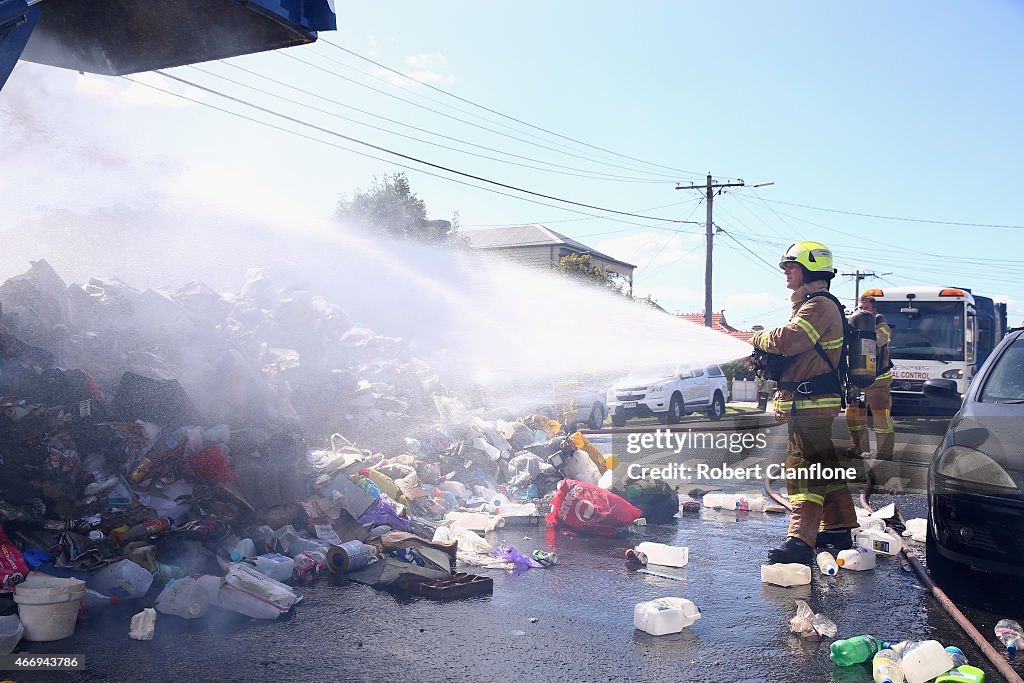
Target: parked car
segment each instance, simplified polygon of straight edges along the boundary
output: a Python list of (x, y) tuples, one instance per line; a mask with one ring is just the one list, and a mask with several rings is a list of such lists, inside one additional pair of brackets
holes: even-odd
[[(1024, 441), (1024, 329), (1011, 330), (994, 351), (968, 387), (959, 411), (952, 419), (945, 435), (930, 464), (928, 482), (929, 507), (926, 550), (929, 571), (938, 577), (951, 578), (968, 572), (969, 567), (1024, 576), (1024, 450), (1021, 445)], [(925, 382), (924, 392), (938, 398), (948, 398), (957, 392), (954, 381), (937, 379)]]
[(683, 416), (693, 412), (702, 412), (712, 421), (720, 420), (725, 413), (725, 406), (728, 394), (727, 379), (718, 365), (699, 367), (682, 365), (632, 376), (619, 381), (607, 391), (606, 402), (614, 426), (623, 427), (629, 418), (656, 416), (663, 424), (677, 424)]

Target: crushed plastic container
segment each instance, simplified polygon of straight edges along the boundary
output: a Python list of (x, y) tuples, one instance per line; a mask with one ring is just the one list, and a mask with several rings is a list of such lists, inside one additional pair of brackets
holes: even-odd
[(186, 577), (168, 583), (156, 599), (155, 607), (160, 613), (173, 615), (186, 619), (193, 619), (201, 617), (207, 613), (209, 606), (207, 591), (193, 577)]
[(687, 599), (675, 597), (665, 597), (636, 604), (634, 610), (634, 627), (654, 636), (658, 636), (681, 632), (685, 628), (701, 618), (701, 612), (694, 603)]
[(927, 519), (923, 518), (914, 518), (906, 521), (905, 526), (906, 528), (902, 535), (905, 537), (910, 537), (913, 541), (922, 543), (926, 541), (927, 525)]
[(446, 520), (450, 523), (457, 523), (465, 529), (480, 533), (491, 531), (498, 527), (504, 526), (504, 519), (486, 514), (482, 513), (464, 512), (449, 512), (446, 516)]
[(815, 614), (804, 600), (796, 600), (796, 613), (789, 621), (790, 631), (800, 634), (803, 638), (830, 638), (836, 635), (838, 628), (834, 622), (823, 614)]
[(9, 615), (7, 616), (0, 616), (0, 655), (6, 655), (11, 653), (20, 641), (24, 633), (24, 628), (18, 615)]
[(880, 531), (873, 529), (858, 531), (854, 537), (854, 546), (862, 547), (877, 553), (887, 555), (895, 555), (899, 553), (902, 548), (902, 542), (899, 536), (893, 532)]
[(735, 508), (742, 511), (765, 512), (768, 505), (767, 500), (761, 496), (752, 497), (740, 496), (736, 501)]
[(891, 649), (884, 649), (874, 655), (872, 662), (872, 670), (874, 683), (903, 683), (904, 677), (900, 664), (900, 658), (898, 654)]
[(249, 559), (255, 557), (257, 553), (255, 544), (253, 540), (249, 538), (245, 538), (238, 541), (230, 555), (232, 560), (236, 562), (242, 560)]
[(861, 571), (873, 569), (876, 563), (875, 553), (863, 547), (849, 549), (840, 551), (837, 556), (837, 564), (845, 570)]
[(953, 668), (953, 658), (938, 641), (929, 640), (909, 644), (902, 653), (900, 665), (907, 683), (924, 683), (931, 680)]
[(647, 557), (647, 564), (661, 565), (671, 567), (683, 567), (687, 565), (688, 561), (688, 547), (678, 546), (674, 546), (652, 542), (643, 542), (636, 546), (635, 550)]
[(294, 567), (294, 560), (286, 556), (273, 553), (256, 556), (252, 561), (257, 570), (261, 573), (277, 581), (285, 581), (291, 577)]
[(796, 563), (778, 563), (778, 564), (761, 565), (761, 582), (785, 587), (811, 584), (811, 571), (809, 566)]
[(26, 580), (15, 587), (14, 600), (18, 605), (20, 619), (24, 629), (24, 639), (30, 641), (50, 641), (68, 638), (74, 633), (77, 616), (85, 589), (85, 582), (76, 579), (55, 577), (39, 572), (30, 572)]
[(130, 560), (122, 560), (97, 571), (90, 579), (90, 587), (101, 593), (122, 598), (141, 598), (147, 593), (153, 582), (153, 575), (141, 566)]

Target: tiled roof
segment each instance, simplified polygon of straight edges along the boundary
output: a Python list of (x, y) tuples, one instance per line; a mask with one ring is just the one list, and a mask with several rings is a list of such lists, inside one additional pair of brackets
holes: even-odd
[(465, 237), (473, 248), (482, 249), (495, 249), (519, 247), (555, 245), (567, 246), (580, 253), (589, 253), (596, 258), (616, 263), (634, 269), (635, 265), (624, 262), (602, 253), (578, 241), (563, 235), (539, 224), (530, 224), (517, 226), (463, 231), (459, 234)]
[[(755, 332), (747, 329), (747, 331), (738, 330), (727, 323), (723, 313), (712, 313), (712, 329), (716, 330), (743, 341), (749, 343)], [(676, 317), (684, 319), (695, 324), (703, 326), (705, 321), (704, 313), (686, 313), (684, 314), (676, 314)]]

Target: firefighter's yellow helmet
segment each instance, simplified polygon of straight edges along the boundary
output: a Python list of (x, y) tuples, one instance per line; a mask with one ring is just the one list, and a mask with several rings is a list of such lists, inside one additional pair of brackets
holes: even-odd
[(833, 267), (833, 259), (831, 251), (821, 243), (810, 241), (801, 241), (791, 245), (786, 251), (779, 264), (780, 268), (785, 268), (786, 264), (793, 263), (801, 265), (810, 273), (826, 273), (831, 277), (837, 272)]

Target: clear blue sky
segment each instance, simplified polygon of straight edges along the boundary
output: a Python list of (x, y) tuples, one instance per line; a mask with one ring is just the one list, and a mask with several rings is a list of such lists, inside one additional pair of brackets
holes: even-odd
[[(863, 287), (925, 283), (966, 286), (1009, 302), (1014, 324), (1024, 319), (1024, 230), (941, 225), (853, 216), (792, 206), (798, 204), (870, 214), (970, 223), (1024, 225), (1024, 192), (1020, 191), (1021, 130), (1024, 5), (1006, 0), (973, 2), (835, 3), (558, 2), (484, 3), (338, 3), (339, 30), (322, 38), (502, 113), (644, 162), (628, 160), (531, 129), (400, 79), (400, 88), (370, 77), (394, 77), (325, 43), (234, 59), (229, 62), (288, 84), (280, 87), (224, 64), (204, 65), (204, 70), (274, 91), (270, 97), (185, 66), (172, 73), (336, 131), (473, 174), (575, 201), (665, 218), (704, 221), (697, 193), (674, 190), (675, 182), (703, 182), (703, 173), (775, 186), (726, 193), (715, 199), (715, 222), (730, 234), (715, 238), (715, 304), (738, 327), (779, 324), (789, 313), (777, 256), (795, 239), (815, 239), (832, 247), (842, 271), (858, 268), (892, 273)], [(148, 177), (159, 192), (289, 221), (328, 216), (341, 193), (369, 185), (373, 176), (400, 170), (395, 161), (371, 160), (320, 142), (357, 146), (307, 129), (318, 141), (302, 139), (128, 83), (30, 67), (17, 71), (0, 99), (0, 116), (32, 108), (30, 79), (44, 79), (55, 111), (33, 110), (43, 121), (96, 143), (115, 141), (122, 156), (94, 169), (115, 179), (94, 190), (67, 179), (84, 207), (118, 203), (116, 173)], [(697, 312), (703, 307), (703, 228), (634, 219), (596, 219), (483, 191), (410, 170), (410, 180), (434, 217), (448, 218), (458, 210), (463, 227), (539, 222), (637, 266), (636, 289), (678, 312)], [(543, 172), (441, 149), (283, 102), (282, 95), (351, 118), (448, 145), (471, 148), (382, 120), (380, 116), (525, 158), (504, 158), (531, 165), (559, 164), (580, 170)], [(478, 124), (578, 155), (561, 154), (455, 121), (341, 79), (337, 74)], [(69, 165), (38, 153), (28, 178), (59, 185)], [(147, 74), (142, 80), (242, 113), (245, 108)], [(369, 112), (357, 113), (293, 89), (297, 87)], [(566, 174), (609, 174), (645, 180), (639, 183)], [(843, 277), (834, 290), (852, 298), (853, 284)], [(25, 199), (19, 207), (27, 217), (42, 210)]]

